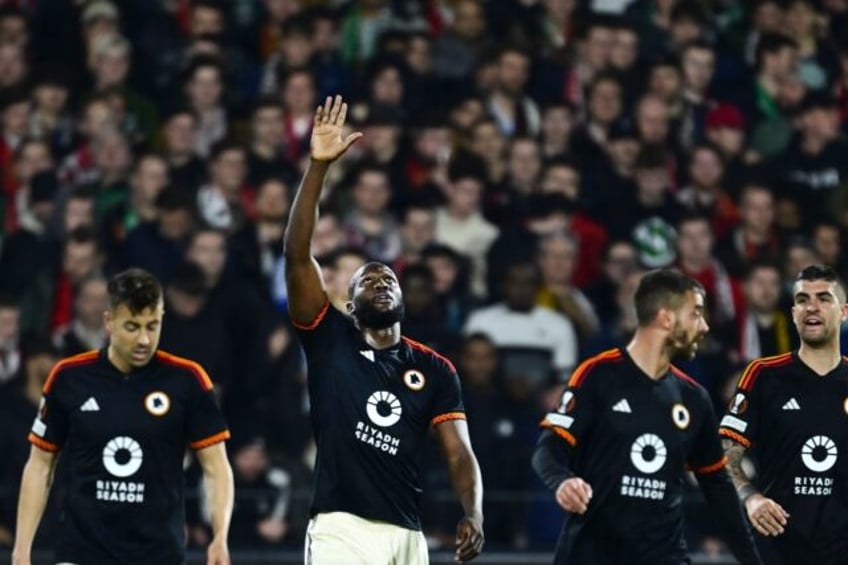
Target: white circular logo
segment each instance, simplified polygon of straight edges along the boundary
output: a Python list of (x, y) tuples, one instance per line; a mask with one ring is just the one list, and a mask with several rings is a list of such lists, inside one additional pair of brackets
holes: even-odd
[(163, 416), (170, 410), (170, 399), (164, 392), (156, 391), (147, 395), (145, 399), (145, 407), (150, 414), (157, 416)]
[(801, 453), (802, 460), (805, 466), (811, 471), (821, 473), (829, 470), (836, 464), (838, 453), (837, 447), (833, 440), (826, 436), (820, 435), (812, 437), (806, 441), (802, 448)]
[(690, 414), (687, 408), (683, 404), (677, 403), (672, 406), (672, 418), (675, 425), (682, 430), (687, 428), (690, 422)]
[(416, 392), (422, 390), (426, 384), (426, 380), (423, 374), (419, 370), (410, 369), (405, 372), (403, 376), (403, 381), (408, 388)]
[(667, 457), (667, 449), (662, 439), (658, 436), (654, 434), (643, 434), (636, 439), (632, 445), (630, 454), (633, 465), (640, 471), (646, 474), (651, 474), (656, 472), (661, 469), (665, 462)]
[[(122, 478), (128, 477), (136, 473), (142, 465), (143, 457), (143, 452), (138, 442), (132, 438), (125, 436), (119, 436), (110, 440), (104, 448), (102, 454), (104, 467), (114, 476)], [(123, 461), (119, 463), (119, 458)]]
[[(397, 423), (401, 418), (402, 410), (400, 401), (391, 393), (387, 391), (377, 391), (368, 398), (366, 406), (366, 411), (371, 422), (380, 427), (390, 427)], [(385, 415), (381, 414), (381, 410), (384, 413), (389, 412)]]

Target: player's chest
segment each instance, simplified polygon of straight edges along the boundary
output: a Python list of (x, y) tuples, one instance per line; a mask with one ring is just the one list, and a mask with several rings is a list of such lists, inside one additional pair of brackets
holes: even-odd
[(378, 352), (368, 349), (346, 354), (344, 363), (338, 363), (336, 373), (328, 384), (332, 388), (323, 395), (332, 409), (340, 411), (344, 419), (357, 425), (386, 431), (393, 430), (397, 432), (422, 430), (428, 428), (435, 385), (436, 376), (415, 360), (400, 353)]
[(163, 383), (145, 383), (135, 382), (131, 379), (104, 379), (80, 377), (81, 381), (64, 398), (64, 407), (68, 416), (70, 429), (74, 436), (84, 441), (101, 442), (104, 438), (117, 436), (144, 437), (162, 440), (181, 438), (184, 430), (185, 396), (181, 391)]
[(601, 396), (596, 407), (604, 432), (611, 442), (632, 444), (652, 444), (666, 450), (686, 451), (693, 440), (703, 417), (703, 410), (693, 399), (688, 397), (679, 389), (668, 387), (625, 386), (615, 387)]
[(815, 436), (822, 435), (821, 441), (832, 440), (839, 444), (848, 444), (848, 378), (838, 378), (817, 380), (809, 379), (774, 379), (761, 389), (758, 429), (762, 432), (763, 437), (791, 439), (794, 443), (805, 442)]

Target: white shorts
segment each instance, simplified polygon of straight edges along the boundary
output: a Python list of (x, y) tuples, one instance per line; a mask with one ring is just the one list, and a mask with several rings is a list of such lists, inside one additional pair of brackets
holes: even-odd
[(339, 512), (317, 514), (309, 523), (306, 535), (305, 550), (305, 565), (430, 565), (426, 541), (421, 531), (411, 530), (387, 523), (368, 520), (349, 513)]

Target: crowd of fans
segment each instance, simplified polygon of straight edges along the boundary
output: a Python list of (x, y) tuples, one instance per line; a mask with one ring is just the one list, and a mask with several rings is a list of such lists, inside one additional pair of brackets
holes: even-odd
[[(460, 370), (474, 445), (487, 487), (486, 529), (489, 547), (551, 547), (562, 516), (532, 476), (529, 461), (541, 417), (581, 357), (626, 343), (636, 323), (631, 294), (644, 271), (674, 265), (706, 286), (711, 331), (696, 360), (682, 364), (722, 406), (740, 369), (748, 359), (788, 351), (797, 342), (786, 301), (793, 275), (815, 261), (846, 269), (843, 232), (848, 223), (848, 147), (841, 133), (848, 115), (848, 2), (844, 0), (206, 0), (6, 0), (0, 2), (0, 453), (0, 547), (12, 542), (16, 494), (41, 384), (57, 358), (105, 346), (102, 313), (107, 308), (106, 277), (130, 265), (147, 269), (165, 282), (166, 313), (161, 348), (203, 364), (216, 384), (234, 437), (229, 446), (239, 492), (231, 543), (234, 548), (301, 545), (309, 499), (293, 495), (309, 488), (313, 454), (303, 360), (287, 318), (282, 238), (293, 194), (308, 158), (313, 109), (328, 95), (341, 94), (350, 102), (350, 127), (366, 134), (333, 170), (325, 190), (314, 243), (332, 303), (343, 309), (350, 274), (367, 259), (384, 261), (398, 272), (407, 306), (403, 332), (453, 358)], [(427, 497), (427, 531), (434, 546), (451, 542), (457, 508)], [(202, 501), (189, 512), (191, 544), (208, 540)], [(432, 493), (449, 487), (440, 464), (432, 464), (422, 480)], [(709, 532), (706, 518), (695, 512), (692, 531)]]

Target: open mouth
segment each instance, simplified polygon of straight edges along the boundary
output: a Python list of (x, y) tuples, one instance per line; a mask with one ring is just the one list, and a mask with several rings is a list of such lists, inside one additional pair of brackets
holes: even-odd
[(815, 317), (809, 317), (804, 320), (805, 327), (809, 327), (813, 328), (816, 327), (820, 327), (824, 325), (822, 319)]
[(381, 294), (374, 297), (373, 302), (376, 304), (391, 304), (393, 300), (391, 296), (387, 294)]

